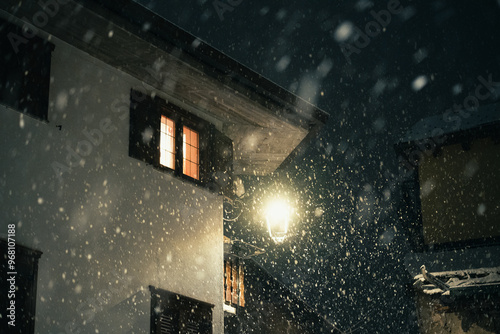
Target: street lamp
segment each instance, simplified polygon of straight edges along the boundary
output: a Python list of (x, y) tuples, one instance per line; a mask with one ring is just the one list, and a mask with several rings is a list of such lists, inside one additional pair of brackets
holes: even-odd
[[(277, 243), (282, 243), (287, 236), (289, 227), (293, 214), (295, 211), (290, 204), (290, 200), (282, 197), (269, 198), (259, 201), (257, 206), (263, 208), (259, 212), (259, 221), (265, 220), (270, 237)], [(247, 204), (240, 199), (232, 199), (228, 197), (224, 197), (224, 222), (234, 222), (238, 220), (243, 212), (250, 209), (245, 205)]]
[(281, 199), (272, 200), (266, 207), (265, 216), (269, 233), (271, 237), (274, 241), (278, 243), (283, 242), (287, 235), (291, 209), (287, 202)]

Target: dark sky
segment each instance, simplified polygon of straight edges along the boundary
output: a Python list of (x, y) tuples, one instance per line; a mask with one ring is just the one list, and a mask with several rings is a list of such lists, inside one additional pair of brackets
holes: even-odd
[[(500, 81), (500, 1), (378, 1), (252, 1), (248, 0), (194, 1), (160, 1), (140, 0), (143, 4), (172, 22), (271, 80), (310, 101), (331, 115), (328, 123), (305, 155), (299, 158), (276, 178), (275, 182), (296, 195), (303, 209), (302, 215), (292, 228), (291, 237), (280, 246), (269, 242), (264, 230), (248, 212), (230, 232), (266, 248), (267, 254), (259, 260), (272, 272), (315, 308), (345, 331), (352, 329), (367, 333), (408, 333), (416, 331), (414, 305), (407, 284), (412, 281), (403, 263), (408, 247), (401, 215), (407, 208), (402, 207), (399, 184), (391, 184), (390, 174), (397, 174), (397, 157), (393, 146), (408, 129), (421, 118), (443, 113), (457, 104), (461, 105), (480, 83), (478, 77), (490, 78), (495, 82)], [(376, 31), (376, 12), (385, 26), (383, 31)], [(364, 39), (355, 32), (368, 29), (372, 36)], [(494, 103), (500, 96), (494, 94), (480, 104)]]

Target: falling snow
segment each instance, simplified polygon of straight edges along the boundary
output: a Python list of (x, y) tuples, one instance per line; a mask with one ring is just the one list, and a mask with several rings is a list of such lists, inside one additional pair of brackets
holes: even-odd
[[(45, 105), (38, 95), (44, 87), (25, 93), (31, 79), (44, 73), (30, 68), (20, 72), (23, 52), (13, 52), (3, 18), (0, 27), (5, 41), (0, 56), (6, 64), (15, 56), (16, 66), (4, 65), (0, 73), (0, 239), (8, 240), (7, 225), (14, 224), (17, 244), (42, 252), (38, 265), (35, 330), (40, 333), (81, 333), (133, 332), (137, 323), (151, 323), (151, 286), (174, 292), (177, 300), (201, 301), (211, 306), (214, 329), (231, 333), (417, 333), (439, 327), (445, 332), (497, 333), (500, 326), (498, 291), (500, 284), (499, 172), (500, 66), (495, 48), (500, 42), (500, 0), (479, 5), (467, 1), (409, 2), (402, 1), (264, 2), (201, 0), (193, 3), (131, 0), (118, 10), (96, 1), (75, 6), (59, 0), (40, 5), (1, 6), (10, 21), (39, 29), (35, 35), (56, 45), (50, 56), (48, 119), (33, 114), (33, 105)], [(200, 180), (192, 179), (181, 172), (187, 149), (178, 129), (173, 146), (176, 167), (171, 169), (129, 156), (140, 144), (153, 157), (158, 134), (151, 125), (141, 122), (138, 143), (129, 143), (131, 90), (147, 91), (151, 101), (163, 101), (154, 112), (169, 115), (172, 104), (183, 111), (170, 118), (200, 130)], [(222, 310), (224, 255), (233, 262), (237, 254), (245, 264), (246, 307), (237, 307), (235, 316)], [(231, 178), (213, 166), (226, 163), (208, 143), (220, 132), (233, 141), (231, 162), (238, 173)], [(286, 223), (286, 237), (271, 236), (270, 218)], [(285, 209), (271, 215), (262, 208), (274, 197), (283, 200)], [(233, 193), (221, 195), (220, 182), (205, 183), (211, 178), (232, 182)], [(36, 40), (20, 30), (19, 48)], [(274, 173), (262, 173), (259, 166), (279, 166)], [(155, 306), (152, 313), (163, 314), (166, 305)], [(233, 303), (230, 284), (225, 306)], [(100, 5), (99, 14), (89, 16)]]

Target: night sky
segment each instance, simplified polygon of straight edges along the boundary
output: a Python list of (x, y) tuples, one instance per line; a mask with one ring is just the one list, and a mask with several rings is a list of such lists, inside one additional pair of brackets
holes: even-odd
[[(304, 98), (329, 113), (330, 119), (309, 150), (271, 180), (245, 179), (248, 195), (247, 208), (236, 224), (226, 228), (227, 233), (265, 248), (267, 253), (257, 260), (315, 309), (343, 330), (370, 333), (408, 333), (417, 331), (415, 309), (409, 284), (412, 280), (403, 263), (409, 248), (401, 217), (407, 209), (401, 203), (400, 185), (390, 177), (398, 172), (398, 157), (393, 147), (412, 125), (424, 117), (443, 113), (456, 105), (461, 105), (480, 83), (478, 76), (500, 83), (500, 1), (379, 1), (309, 1), (305, 2), (232, 0), (210, 1), (141, 1), (147, 7), (272, 81)], [(277, 190), (294, 195), (297, 201), (297, 216), (288, 239), (277, 246), (267, 237), (265, 228), (253, 214), (263, 193)], [(481, 105), (494, 103), (500, 99), (500, 90), (497, 86), (496, 93), (481, 101)], [(376, 13), (385, 26), (382, 32), (376, 29)], [(364, 39), (355, 32), (369, 29), (370, 36)]]

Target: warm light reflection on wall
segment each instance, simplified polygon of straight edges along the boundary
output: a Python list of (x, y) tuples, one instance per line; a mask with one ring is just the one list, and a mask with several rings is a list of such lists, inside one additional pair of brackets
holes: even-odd
[(185, 126), (183, 126), (183, 174), (198, 180), (199, 178), (199, 133)]
[(164, 116), (161, 116), (160, 141), (160, 164), (169, 168), (175, 169), (175, 125), (174, 121)]

